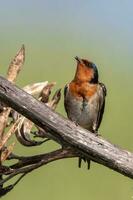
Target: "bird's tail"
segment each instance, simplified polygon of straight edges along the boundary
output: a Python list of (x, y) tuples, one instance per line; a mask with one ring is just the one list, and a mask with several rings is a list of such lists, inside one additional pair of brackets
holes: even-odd
[(89, 159), (87, 159), (83, 157), (79, 157), (78, 163), (78, 167), (81, 168), (82, 160), (85, 162), (87, 162), (87, 168), (90, 169), (90, 164), (91, 160)]

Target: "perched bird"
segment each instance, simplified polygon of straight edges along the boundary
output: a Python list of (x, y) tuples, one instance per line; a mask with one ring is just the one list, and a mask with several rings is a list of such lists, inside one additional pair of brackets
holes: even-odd
[[(85, 59), (81, 59), (78, 57), (74, 57), (77, 61), (77, 67), (74, 79), (68, 84), (65, 86), (64, 93), (64, 103), (65, 109), (67, 113), (68, 118), (77, 124), (97, 135), (98, 135), (98, 129), (102, 120), (105, 105), (106, 89), (105, 85), (98, 80), (99, 76), (98, 75), (98, 70), (95, 64)], [(85, 161), (87, 161), (83, 158), (79, 158), (79, 167), (81, 167), (81, 163), (82, 159)], [(87, 160), (88, 164), (88, 169), (90, 166), (90, 160)]]

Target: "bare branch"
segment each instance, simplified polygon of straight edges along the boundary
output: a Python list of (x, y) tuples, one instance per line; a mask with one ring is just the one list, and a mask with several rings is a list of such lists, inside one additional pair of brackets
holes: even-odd
[(25, 92), (12, 84), (5, 79), (0, 76), (0, 99), (8, 105), (28, 118), (43, 129), (47, 131), (51, 138), (62, 145), (67, 145), (79, 152), (83, 157), (88, 158), (94, 161), (112, 169), (128, 177), (133, 178), (133, 154), (118, 147), (112, 144), (101, 137), (96, 136), (90, 132), (76, 125), (70, 121), (64, 118), (60, 115), (54, 112), (46, 105), (41, 103), (30, 95)]
[(16, 164), (11, 166), (11, 170), (12, 168), (11, 172), (10, 169), (5, 172), (5, 174), (9, 174), (10, 175), (1, 181), (0, 180), (0, 184), (3, 184), (15, 176), (19, 174), (26, 173), (28, 173), (40, 167), (49, 163), (60, 159), (76, 157), (79, 154), (74, 151), (74, 150), (67, 148), (69, 149), (62, 149), (56, 150), (52, 152), (40, 155), (28, 157), (23, 158), (23, 159)]
[(68, 149), (61, 149), (45, 154), (28, 157), (17, 157), (16, 155), (16, 159), (19, 159), (19, 162), (11, 166), (10, 167), (10, 168), (3, 169), (3, 174), (7, 174), (8, 176), (0, 181), (0, 185), (2, 185), (14, 177), (18, 175), (20, 175), (16, 182), (11, 185), (9, 185), (5, 187), (0, 188), (0, 197), (6, 194), (11, 191), (18, 182), (27, 174), (36, 169), (53, 161), (55, 161), (61, 159), (74, 157), (78, 156), (78, 152), (76, 155), (75, 151), (72, 150), (67, 148)]

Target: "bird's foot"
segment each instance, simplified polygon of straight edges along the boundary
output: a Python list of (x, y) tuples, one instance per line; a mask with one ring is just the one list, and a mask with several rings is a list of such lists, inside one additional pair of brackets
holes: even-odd
[(100, 138), (101, 134), (97, 132), (94, 134), (98, 137), (99, 136)]
[(95, 130), (91, 131), (95, 134), (95, 136), (99, 137), (97, 136), (101, 136), (101, 135), (97, 130)]

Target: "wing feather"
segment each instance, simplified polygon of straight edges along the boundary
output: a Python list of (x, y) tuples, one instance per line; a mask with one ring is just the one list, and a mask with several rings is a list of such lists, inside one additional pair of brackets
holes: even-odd
[(104, 84), (100, 82), (99, 85), (101, 89), (101, 94), (99, 100), (99, 109), (97, 118), (96, 127), (96, 131), (97, 131), (101, 123), (103, 116), (105, 105), (105, 98), (107, 94), (107, 90), (105, 85)]
[(68, 108), (67, 97), (67, 93), (69, 88), (69, 84), (67, 84), (66, 86), (65, 84), (64, 93), (64, 104), (65, 110), (68, 116), (68, 111), (69, 113)]

